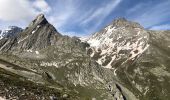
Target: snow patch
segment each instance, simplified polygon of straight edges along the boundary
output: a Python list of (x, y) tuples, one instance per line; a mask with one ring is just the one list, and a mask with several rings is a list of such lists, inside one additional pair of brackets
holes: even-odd
[(93, 53), (89, 56), (92, 57), (93, 57), (95, 53), (95, 51), (93, 51)]
[(35, 30), (32, 31), (32, 35), (33, 34), (39, 29), (40, 25), (38, 25)]
[(149, 90), (149, 87), (145, 87), (145, 90), (144, 95), (146, 95)]
[(117, 69), (114, 69), (114, 75), (117, 76), (117, 72), (116, 74)]
[(79, 40), (80, 38), (81, 42), (85, 42), (89, 39), (86, 37), (80, 37)]
[(139, 35), (141, 32), (142, 31), (138, 31), (137, 35)]
[(39, 25), (36, 27), (39, 28), (41, 26)]
[(116, 27), (111, 28), (111, 26), (108, 26), (107, 31), (107, 33), (112, 33), (115, 28)]
[(112, 58), (112, 59), (107, 66), (104, 67), (104, 68), (115, 69), (113, 68), (112, 67), (111, 65), (112, 63), (116, 58), (115, 54)]
[(26, 51), (28, 52), (33, 52), (31, 49), (29, 50)]
[(100, 41), (98, 40), (93, 39), (87, 42), (93, 47), (98, 47), (100, 45)]
[(123, 37), (119, 35), (118, 34), (117, 40), (121, 39)]
[(38, 56), (39, 52), (39, 51), (35, 51), (35, 52)]
[(142, 46), (140, 46), (136, 49), (132, 50), (130, 53), (131, 55), (129, 59), (133, 59), (132, 60), (137, 56), (143, 53), (149, 46), (149, 45), (148, 43), (144, 49), (143, 50)]
[(33, 29), (32, 34), (35, 33), (36, 30), (34, 30)]
[(59, 67), (57, 62), (43, 62), (39, 65), (42, 66), (47, 67), (51, 66), (55, 66), (56, 68), (60, 68)]
[(29, 37), (27, 36), (22, 39), (17, 42), (19, 43), (23, 41)]
[(102, 65), (105, 60), (105, 57), (107, 56), (103, 56), (97, 60), (97, 63), (101, 65)]

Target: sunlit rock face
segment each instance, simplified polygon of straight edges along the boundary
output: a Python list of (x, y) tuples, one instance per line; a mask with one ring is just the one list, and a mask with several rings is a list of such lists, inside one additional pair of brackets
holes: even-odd
[(119, 65), (120, 65), (127, 62), (135, 61), (136, 58), (140, 57), (141, 54), (146, 51), (149, 46), (148, 39), (149, 41), (149, 34), (138, 24), (133, 22), (129, 22), (126, 20), (122, 18), (116, 20), (115, 19), (111, 25), (109, 25), (99, 32), (96, 33), (90, 37), (87, 41), (90, 44), (91, 48), (89, 48), (89, 52), (91, 57), (95, 59), (100, 64), (105, 68), (115, 69), (114, 68), (114, 67), (116, 64), (115, 62), (119, 60), (123, 60), (122, 61)]
[(85, 40), (90, 44), (90, 46), (87, 51), (87, 52), (101, 67), (112, 70), (115, 76), (127, 87), (132, 90), (134, 94), (142, 100), (144, 98), (148, 100), (153, 99), (168, 100), (170, 91), (170, 88), (167, 87), (170, 81), (170, 67), (169, 69), (170, 61), (170, 31), (157, 31), (145, 30), (143, 27), (136, 23), (128, 21), (123, 18), (119, 19), (115, 20), (109, 25), (100, 31), (95, 33), (90, 37)]

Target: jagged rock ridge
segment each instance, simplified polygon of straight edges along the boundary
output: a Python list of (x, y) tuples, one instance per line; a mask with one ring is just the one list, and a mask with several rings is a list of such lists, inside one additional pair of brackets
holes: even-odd
[[(46, 47), (50, 45), (54, 45), (55, 40), (56, 42), (57, 37), (60, 37), (61, 36), (52, 25), (48, 23), (49, 22), (45, 19), (44, 15), (41, 14), (37, 16), (24, 31), (23, 29), (23, 32), (19, 33), (17, 37), (11, 37), (10, 39), (6, 39), (6, 41), (4, 40), (7, 44), (8, 42), (7, 46), (2, 46), (4, 47), (0, 49), (2, 50), (6, 50), (7, 51), (9, 49), (27, 50), (32, 50), (32, 49), (36, 50), (37, 49), (41, 49)], [(10, 42), (10, 45), (11, 43), (10, 47), (11, 48), (7, 47)]]
[(44, 15), (40, 14), (30, 23), (28, 27), (21, 32), (17, 34), (17, 37), (3, 38), (0, 42), (0, 49), (1, 53), (0, 58), (1, 59), (13, 64), (9, 67), (3, 63), (0, 67), (6, 71), (23, 77), (30, 81), (35, 83), (39, 83), (47, 87), (53, 87), (57, 90), (73, 97), (81, 99), (116, 99), (123, 100), (127, 98), (136, 99), (136, 97), (125, 87), (119, 83), (114, 75), (111, 70), (102, 68), (93, 60), (86, 54), (86, 48), (89, 47), (89, 44), (83, 43), (77, 38), (73, 37), (64, 36), (57, 32), (57, 30), (45, 19)]

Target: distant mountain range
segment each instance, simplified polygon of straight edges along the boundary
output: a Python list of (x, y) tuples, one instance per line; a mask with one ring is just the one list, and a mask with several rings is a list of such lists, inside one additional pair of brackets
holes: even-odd
[(129, 21), (123, 18), (115, 19), (112, 23), (101, 30), (93, 34), (88, 38), (81, 38), (65, 36), (59, 33), (47, 20), (43, 14), (40, 14), (24, 29), (19, 28), (14, 26), (10, 27), (6, 30), (0, 31), (0, 72), (0, 98), (13, 99), (33, 99), (40, 100), (44, 99), (51, 100), (100, 100), (169, 100), (170, 98), (170, 45), (170, 31), (160, 31), (146, 30), (138, 23)]
[(17, 33), (22, 32), (23, 29), (16, 26), (9, 26), (8, 28), (4, 30), (0, 30), (0, 39), (5, 38), (11, 37), (12, 36), (16, 36)]

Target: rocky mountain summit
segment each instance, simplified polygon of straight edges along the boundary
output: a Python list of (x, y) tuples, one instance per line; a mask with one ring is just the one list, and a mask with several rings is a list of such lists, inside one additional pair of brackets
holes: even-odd
[(114, 66), (120, 66), (121, 64), (121, 63), (117, 63), (115, 62), (121, 59), (125, 61), (121, 61), (124, 62), (124, 63), (128, 61), (132, 61), (139, 57), (149, 46), (148, 42), (149, 38), (149, 35), (146, 30), (143, 29), (143, 27), (136, 23), (127, 21), (126, 19), (122, 18), (112, 21), (114, 22), (110, 25), (109, 25), (99, 32), (96, 33), (86, 40), (91, 46), (91, 47), (88, 51), (88, 52), (92, 58), (93, 58), (100, 64), (105, 68), (115, 69), (114, 68)]
[(146, 30), (141, 26), (137, 23), (131, 22), (121, 18), (115, 20), (109, 25), (99, 32), (93, 34), (90, 38), (85, 40), (90, 44), (90, 48), (88, 48), (88, 54), (99, 64), (104, 68), (107, 68), (113, 71), (114, 75), (124, 84), (135, 94), (142, 100), (168, 100), (170, 94), (170, 88), (168, 88), (168, 84), (170, 84), (170, 57), (170, 31), (156, 31)]
[[(44, 15), (41, 14), (35, 18), (29, 25), (26, 29), (23, 30), (23, 32), (19, 33), (17, 37), (11, 37), (10, 39), (6, 39), (2, 40), (4, 39), (1, 40), (5, 42), (1, 45), (7, 44), (1, 48), (2, 52), (3, 50), (5, 51), (16, 50), (14, 51), (19, 50), (30, 50), (35, 49), (33, 50), (40, 49), (41, 49), (51, 45), (55, 43), (53, 42), (56, 41), (57, 37), (59, 37), (61, 36), (52, 25), (48, 23), (49, 22), (45, 19)], [(9, 47), (10, 45), (10, 49)]]
[(15, 99), (58, 100), (131, 100), (168, 100), (170, 91), (169, 85), (170, 81), (170, 72), (169, 67), (170, 63), (170, 31), (157, 31), (145, 30), (140, 24), (125, 20), (127, 19), (121, 18), (117, 19), (100, 31), (95, 33), (84, 41), (83, 42), (79, 39), (75, 37), (64, 36), (57, 31), (47, 20), (43, 14), (40, 14), (24, 29), (10, 36), (0, 39), (0, 98), (9, 99)]

